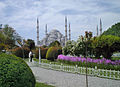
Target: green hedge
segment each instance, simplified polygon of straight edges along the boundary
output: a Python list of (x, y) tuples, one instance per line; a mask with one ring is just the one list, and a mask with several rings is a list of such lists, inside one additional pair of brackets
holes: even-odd
[[(41, 58), (44, 59), (46, 59), (46, 54), (48, 50), (48, 48), (46, 48), (40, 47), (41, 54)], [(35, 56), (38, 60), (39, 56), (39, 50), (38, 48), (35, 52)]]
[(29, 56), (30, 49), (26, 47), (23, 48), (23, 49), (20, 47), (18, 47), (14, 49), (13, 48), (12, 53), (18, 57), (19, 57), (23, 58), (23, 51), (24, 53), (24, 58), (26, 58), (30, 57)]
[(62, 54), (62, 48), (60, 47), (50, 47), (47, 52), (46, 57), (48, 60), (55, 61), (53, 60), (57, 59), (58, 55)]
[(0, 87), (35, 87), (35, 82), (36, 84), (35, 78), (30, 68), (29, 67), (22, 59), (15, 56), (14, 55), (0, 54)]

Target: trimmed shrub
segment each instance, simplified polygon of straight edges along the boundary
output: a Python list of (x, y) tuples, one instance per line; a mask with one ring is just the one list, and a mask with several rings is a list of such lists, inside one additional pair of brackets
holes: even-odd
[(0, 54), (0, 87), (35, 87), (35, 85), (36, 81), (34, 76), (30, 68), (29, 67), (22, 59), (15, 56), (14, 55)]
[(49, 47), (57, 47), (61, 46), (59, 41), (55, 41), (51, 43), (50, 43)]
[(24, 58), (27, 58), (29, 57), (29, 52), (30, 52), (29, 48), (25, 47), (23, 49), (20, 47), (18, 47), (14, 49), (13, 48), (12, 53), (18, 57), (19, 57), (23, 58), (23, 51), (24, 53)]
[[(46, 48), (40, 47), (41, 54), (41, 58), (44, 59), (46, 58), (46, 55), (48, 48)], [(35, 57), (38, 58), (39, 58), (39, 50), (38, 48), (35, 52)]]
[(62, 54), (62, 47), (50, 47), (47, 52), (46, 57), (48, 60), (55, 61), (53, 60), (57, 59), (58, 55)]

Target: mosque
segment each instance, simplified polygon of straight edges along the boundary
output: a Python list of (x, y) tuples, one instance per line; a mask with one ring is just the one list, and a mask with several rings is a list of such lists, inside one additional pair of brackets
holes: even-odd
[[(40, 44), (41, 46), (44, 45), (48, 46), (49, 44), (55, 41), (59, 41), (61, 45), (61, 46), (65, 46), (65, 42), (66, 44), (67, 40), (71, 40), (71, 33), (70, 22), (69, 25), (69, 30), (67, 30), (67, 17), (65, 17), (65, 37), (64, 35), (59, 32), (61, 31), (59, 31), (55, 29), (54, 29), (48, 33), (47, 30), (47, 23), (46, 25), (45, 32), (45, 36), (40, 42), (39, 39), (39, 21), (37, 18), (37, 44)], [(69, 35), (68, 36), (70, 37), (67, 37), (68, 32), (66, 31), (69, 31)]]

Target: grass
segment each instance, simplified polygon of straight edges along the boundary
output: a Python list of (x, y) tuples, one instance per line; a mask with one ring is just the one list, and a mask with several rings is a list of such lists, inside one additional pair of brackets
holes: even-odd
[(120, 57), (112, 57), (111, 60), (115, 61), (116, 60), (120, 60)]
[(54, 86), (48, 85), (44, 83), (41, 83), (37, 82), (35, 86), (36, 87), (56, 87)]

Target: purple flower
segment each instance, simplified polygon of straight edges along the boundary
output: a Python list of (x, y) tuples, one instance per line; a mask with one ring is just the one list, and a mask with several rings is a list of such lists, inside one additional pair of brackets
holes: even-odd
[[(104, 64), (109, 64), (116, 65), (120, 65), (120, 60), (112, 61), (108, 59), (105, 58), (101, 59), (95, 59), (87, 58), (87, 62), (90, 63)], [(57, 59), (60, 60), (70, 61), (75, 62), (83, 62), (81, 63), (86, 62), (86, 58), (76, 57), (65, 56), (61, 54), (60, 56), (59, 54)]]

